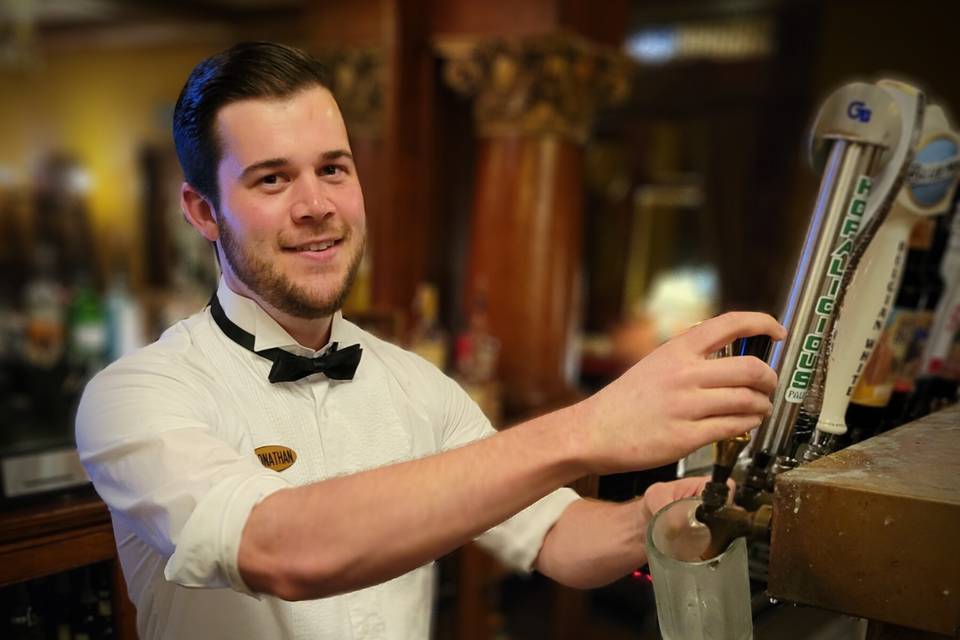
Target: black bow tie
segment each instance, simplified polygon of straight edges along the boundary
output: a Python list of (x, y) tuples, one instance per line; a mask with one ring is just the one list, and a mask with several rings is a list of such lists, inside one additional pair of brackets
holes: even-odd
[(274, 362), (268, 377), (271, 383), (295, 381), (312, 374), (323, 373), (330, 379), (341, 380), (351, 380), (354, 376), (362, 355), (362, 350), (359, 344), (351, 345), (343, 349), (338, 349), (338, 344), (334, 343), (322, 356), (311, 358), (296, 355), (279, 348), (274, 348), (258, 351), (254, 349), (255, 337), (242, 329), (227, 318), (216, 294), (210, 301), (211, 312), (213, 319), (226, 336), (235, 342), (260, 356)]

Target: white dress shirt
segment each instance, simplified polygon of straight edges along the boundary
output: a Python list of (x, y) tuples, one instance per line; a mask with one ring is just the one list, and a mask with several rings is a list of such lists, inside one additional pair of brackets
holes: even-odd
[[(424, 639), (429, 636), (435, 577), (432, 563), (387, 582), (347, 594), (312, 601), (292, 602), (250, 592), (238, 572), (237, 556), (242, 529), (253, 506), (275, 491), (445, 451), (494, 433), (487, 419), (457, 384), (420, 357), (374, 337), (336, 314), (331, 325), (331, 342), (362, 345), (362, 358), (353, 381), (333, 381), (318, 373), (297, 382), (270, 384), (267, 379), (272, 362), (232, 342), (216, 325), (207, 309), (169, 328), (157, 342), (112, 364), (88, 383), (77, 417), (77, 441), (81, 459), (97, 490), (110, 509), (122, 567), (136, 611), (140, 640), (330, 639), (335, 640)], [(530, 570), (548, 530), (577, 495), (561, 488), (480, 537), (478, 541), (515, 569)], [(217, 294), (228, 318), (255, 337), (255, 350), (279, 347), (306, 357), (319, 353), (300, 345), (253, 301), (233, 293), (222, 280)], [(254, 450), (274, 445), (295, 452), (295, 463), (279, 472), (263, 466)]]

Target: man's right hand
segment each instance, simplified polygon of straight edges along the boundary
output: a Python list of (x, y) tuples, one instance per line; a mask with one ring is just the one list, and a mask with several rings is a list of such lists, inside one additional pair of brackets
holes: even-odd
[(703, 322), (661, 346), (604, 389), (572, 408), (579, 419), (574, 428), (585, 443), (585, 462), (592, 473), (603, 474), (656, 467), (679, 459), (705, 444), (741, 434), (759, 425), (772, 408), (769, 397), (776, 390), (777, 376), (767, 364), (752, 356), (710, 359), (718, 349), (738, 338), (765, 334), (778, 341), (786, 337), (786, 330), (772, 317), (763, 313), (733, 312)]

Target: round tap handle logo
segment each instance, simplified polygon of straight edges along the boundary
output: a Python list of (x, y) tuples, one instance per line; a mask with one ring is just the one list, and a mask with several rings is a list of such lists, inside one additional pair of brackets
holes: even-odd
[(861, 101), (853, 101), (848, 105), (847, 114), (850, 118), (865, 123), (869, 122), (871, 117), (872, 111)]

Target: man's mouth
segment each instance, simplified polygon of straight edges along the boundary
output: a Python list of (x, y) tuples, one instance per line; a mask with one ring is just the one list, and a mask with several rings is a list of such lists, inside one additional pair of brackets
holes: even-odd
[(286, 248), (287, 251), (298, 252), (323, 252), (341, 243), (343, 239), (329, 239), (301, 244), (293, 247)]

